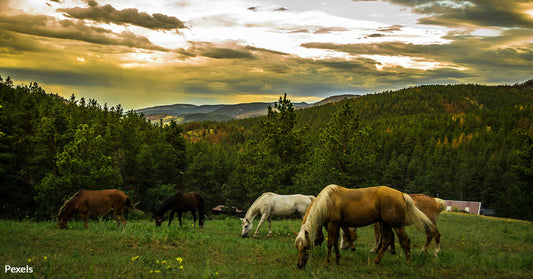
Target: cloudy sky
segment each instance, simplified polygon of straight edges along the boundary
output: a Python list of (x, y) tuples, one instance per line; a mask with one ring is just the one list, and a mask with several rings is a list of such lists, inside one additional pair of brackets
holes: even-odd
[(474, 83), (485, 84), (515, 83), (533, 78), (533, 0), (321, 0), (219, 0), (0, 0), (0, 75), (25, 84), (35, 81), (48, 91), (68, 97), (74, 93), (78, 97), (92, 98), (112, 106), (121, 104), (128, 110), (156, 105), (179, 103), (206, 104), (260, 101), (275, 101), (285, 92), (293, 102), (314, 102), (328, 96), (340, 94), (364, 94), (422, 84)]

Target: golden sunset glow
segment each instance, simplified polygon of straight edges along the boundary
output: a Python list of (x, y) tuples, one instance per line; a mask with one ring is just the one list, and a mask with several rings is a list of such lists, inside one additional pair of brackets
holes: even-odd
[(148, 1), (94, 0), (0, 0), (0, 75), (24, 83), (36, 81), (45, 89), (67, 97), (73, 93), (78, 97), (92, 98), (110, 105), (122, 104), (126, 109), (136, 109), (154, 105), (178, 103), (208, 104), (259, 101), (274, 101), (286, 92), (291, 100), (311, 102), (336, 94), (363, 94), (421, 84), (450, 83), (480, 83), (491, 84), (520, 82), (531, 78), (533, 43), (533, 8), (527, 0), (497, 1), (413, 1), (397, 0), (307, 1), (271, 0), (231, 0), (219, 1), (197, 0)]

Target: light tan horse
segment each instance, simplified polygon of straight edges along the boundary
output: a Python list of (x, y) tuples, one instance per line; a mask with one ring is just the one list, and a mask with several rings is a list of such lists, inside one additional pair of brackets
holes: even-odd
[(126, 206), (128, 207), (137, 213), (142, 214), (143, 212), (135, 208), (135, 206), (131, 204), (129, 197), (123, 192), (117, 189), (110, 189), (106, 190), (99, 190), (95, 191), (87, 190), (81, 190), (74, 194), (70, 199), (66, 201), (60, 209), (57, 215), (57, 224), (60, 229), (65, 229), (69, 220), (73, 214), (78, 213), (84, 221), (84, 227), (88, 229), (88, 220), (89, 216), (105, 215), (111, 211), (114, 211), (116, 217), (118, 226), (122, 225), (125, 226), (126, 220), (123, 215), (123, 211)]
[[(433, 223), (436, 227), (439, 214), (446, 208), (446, 204), (443, 199), (433, 198), (424, 194), (408, 194), (413, 200), (418, 209), (420, 209)], [(434, 232), (426, 230), (426, 242), (422, 249), (422, 251), (426, 252), (433, 238), (435, 238), (435, 250), (434, 255), (437, 256), (440, 251), (440, 239), (441, 235), (437, 228)], [(341, 244), (341, 249), (346, 249), (351, 248), (351, 250), (356, 250), (353, 242), (357, 239), (356, 228), (349, 228), (349, 234), (343, 233)], [(380, 226), (378, 222), (374, 223), (375, 241), (375, 246), (370, 252), (376, 252), (380, 250), (381, 240)], [(395, 254), (394, 235), (391, 245), (391, 253)]]
[(383, 244), (374, 262), (379, 263), (392, 239), (394, 229), (399, 238), (408, 262), (411, 262), (410, 247), (410, 240), (405, 231), (404, 226), (414, 224), (418, 227), (425, 227), (433, 232), (436, 228), (428, 217), (418, 210), (410, 196), (394, 189), (384, 186), (380, 186), (357, 189), (349, 189), (336, 185), (327, 185), (320, 193), (307, 210), (299, 233), (295, 240), (295, 244), (298, 251), (298, 267), (303, 268), (307, 261), (310, 250), (314, 246), (317, 235), (323, 226), (327, 227), (328, 237), (328, 251), (326, 263), (330, 263), (331, 253), (331, 247), (335, 248), (337, 265), (340, 259), (340, 253), (338, 243), (339, 228), (358, 227), (366, 226), (377, 222), (381, 223), (381, 232)]

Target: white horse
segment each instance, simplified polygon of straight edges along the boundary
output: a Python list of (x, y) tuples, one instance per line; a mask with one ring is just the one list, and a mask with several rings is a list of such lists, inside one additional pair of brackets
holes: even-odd
[(299, 194), (289, 195), (280, 195), (272, 192), (268, 192), (261, 195), (251, 206), (246, 213), (245, 218), (241, 218), (242, 224), (242, 238), (246, 237), (253, 227), (253, 219), (259, 214), (261, 214), (261, 219), (253, 236), (256, 237), (259, 229), (265, 221), (268, 221), (269, 228), (269, 232), (267, 236), (271, 236), (272, 232), (271, 227), (271, 222), (270, 217), (273, 215), (288, 216), (293, 214), (298, 211), (303, 218), (307, 209), (315, 197), (310, 195), (303, 195)]

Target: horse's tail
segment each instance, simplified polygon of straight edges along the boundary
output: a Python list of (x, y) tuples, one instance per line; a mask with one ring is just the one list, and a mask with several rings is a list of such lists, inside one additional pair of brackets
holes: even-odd
[(141, 202), (138, 202), (134, 204), (132, 204), (130, 199), (131, 198), (127, 197), (127, 206), (134, 212), (138, 214), (144, 214), (144, 212), (136, 208), (136, 206)]
[(434, 198), (435, 202), (436, 201), (440, 208), (440, 211), (444, 211), (445, 210), (447, 206), (444, 200), (443, 200), (439, 198)]
[(406, 203), (407, 217), (407, 224), (414, 224), (417, 229), (420, 230), (423, 228), (427, 231), (431, 231), (433, 233), (437, 231), (436, 227), (432, 221), (421, 211), (417, 208), (412, 199), (408, 194), (402, 193), (404, 199)]

